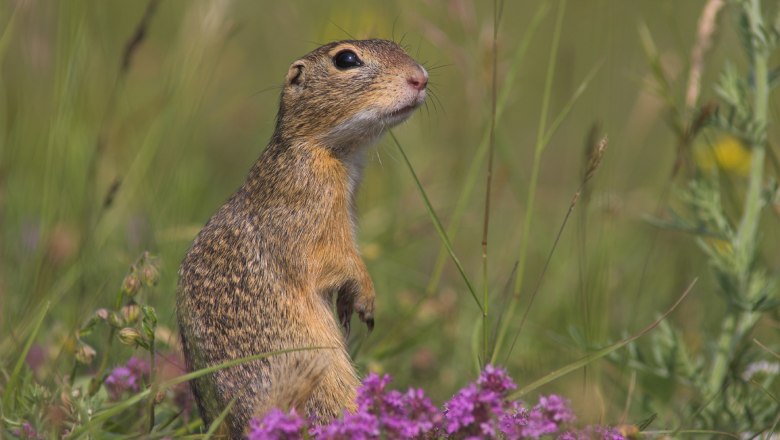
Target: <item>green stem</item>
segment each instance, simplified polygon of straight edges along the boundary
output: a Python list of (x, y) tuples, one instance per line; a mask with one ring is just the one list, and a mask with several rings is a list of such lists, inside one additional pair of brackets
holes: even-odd
[(522, 230), (518, 270), (508, 308), (496, 338), (493, 358), (495, 359), (497, 352), (502, 346), (509, 324), (512, 320), (518, 303), (525, 273), (531, 221), (534, 208), (536, 188), (539, 176), (541, 156), (546, 144), (547, 123), (553, 78), (555, 69), (563, 18), (566, 7), (566, 0), (562, 0), (560, 4), (553, 36), (552, 49), (548, 63), (547, 74), (542, 102), (542, 106), (536, 141), (531, 175), (525, 209), (525, 216)]
[(476, 291), (470, 281), (461, 262), (455, 253), (450, 240), (439, 219), (422, 185), (403, 148), (391, 130), (388, 130), (388, 134), (394, 142), (411, 174), (425, 205), (426, 209), (443, 244), (446, 248), (465, 283), (469, 292), (482, 313), (484, 313), (484, 308), (477, 296)]
[(722, 326), (720, 337), (716, 346), (715, 357), (707, 389), (710, 396), (718, 392), (727, 373), (729, 361), (732, 351), (732, 339), (734, 334), (734, 330), (736, 326), (736, 316), (733, 312), (726, 316)]
[[(488, 150), (490, 133), (489, 127), (486, 127), (479, 145), (464, 179), (464, 184), (458, 198), (446, 231), (453, 241), (459, 230), (461, 221), (465, 212), (473, 190), (476, 184), (476, 180)], [(542, 20), (546, 15), (548, 7), (547, 3), (542, 2), (539, 6), (518, 47), (512, 57), (512, 62), (503, 80), (498, 98), (495, 120), (500, 121), (510, 96), (510, 92), (514, 89), (514, 84), (519, 68), (523, 61), (532, 37)], [(448, 255), (446, 247), (442, 245), (438, 254), (434, 268), (425, 292), (426, 296), (434, 293), (438, 287)]]
[[(110, 353), (115, 335), (116, 335), (116, 328), (110, 326), (109, 335), (108, 333), (106, 346), (102, 355), (100, 364), (96, 372), (91, 381), (88, 390), (88, 394), (93, 397), (98, 391), (102, 383), (103, 377), (102, 379), (103, 374), (107, 367)], [(121, 312), (121, 308), (123, 296), (121, 288), (117, 293), (114, 310), (117, 314)]]
[(493, 166), (495, 147), (495, 132), (497, 112), (497, 60), (498, 56), (497, 47), (498, 17), (498, 7), (497, 0), (494, 0), (493, 5), (494, 15), (492, 49), (493, 53), (492, 76), (492, 103), (491, 110), (489, 150), (486, 189), (485, 205), (483, 223), (482, 254), (483, 293), (482, 306), (482, 331), (483, 335), (482, 346), (482, 361), (484, 365), (488, 362), (488, 353), (489, 349), (488, 330), (489, 279), (488, 274), (488, 240), (490, 213), (490, 202)]
[[(762, 206), (761, 199), (765, 153), (765, 133), (761, 133), (751, 146), (751, 171), (743, 215), (737, 232), (736, 243), (741, 265), (740, 269), (748, 266), (754, 252), (756, 235)], [(753, 107), (753, 121), (755, 125), (766, 131), (768, 104), (768, 51), (766, 45), (758, 39), (763, 27), (761, 15), (760, 0), (752, 0), (745, 6), (751, 30), (753, 55), (753, 67), (755, 79), (755, 87)]]
[[(753, 99), (753, 123), (763, 131), (752, 140), (751, 151), (751, 169), (742, 217), (734, 241), (734, 250), (736, 258), (739, 294), (746, 299), (750, 294), (751, 265), (755, 255), (759, 222), (763, 205), (762, 196), (767, 122), (769, 89), (768, 80), (768, 63), (769, 51), (765, 41), (759, 37), (763, 31), (762, 17), (760, 0), (749, 0), (742, 4), (749, 22), (752, 41), (752, 64), (755, 80), (755, 89)], [(723, 324), (714, 357), (712, 371), (708, 385), (708, 392), (712, 394), (718, 391), (725, 381), (735, 348), (758, 319), (758, 313), (731, 310), (728, 314)]]
[(155, 358), (155, 337), (153, 336), (150, 342), (150, 375), (149, 379), (150, 385), (149, 410), (149, 419), (148, 434), (153, 431), (155, 424), (155, 403), (157, 392), (157, 386), (155, 380), (155, 371), (156, 367)]

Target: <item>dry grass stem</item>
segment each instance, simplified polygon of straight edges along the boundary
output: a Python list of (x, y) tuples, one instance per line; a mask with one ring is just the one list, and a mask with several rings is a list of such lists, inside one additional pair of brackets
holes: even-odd
[(691, 65), (688, 80), (685, 103), (687, 109), (693, 109), (696, 105), (700, 93), (701, 83), (701, 77), (704, 66), (704, 60), (706, 55), (712, 47), (712, 42), (716, 27), (716, 22), (718, 14), (725, 5), (725, 0), (708, 0), (699, 19), (696, 42), (691, 53)]

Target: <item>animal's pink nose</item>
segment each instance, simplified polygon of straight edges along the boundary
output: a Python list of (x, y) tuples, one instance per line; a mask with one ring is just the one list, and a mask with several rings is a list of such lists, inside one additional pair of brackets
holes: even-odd
[(411, 75), (407, 78), (407, 82), (416, 90), (421, 91), (426, 88), (428, 81), (428, 75), (427, 71), (423, 68), (419, 67), (417, 72)]

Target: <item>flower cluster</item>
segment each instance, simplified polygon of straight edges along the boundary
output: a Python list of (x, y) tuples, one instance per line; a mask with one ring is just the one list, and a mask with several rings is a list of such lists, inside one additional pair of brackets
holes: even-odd
[(575, 418), (565, 398), (556, 395), (540, 396), (538, 403), (529, 409), (523, 402), (508, 399), (508, 393), (517, 387), (505, 370), (487, 365), (477, 381), (462, 389), (445, 404), (443, 410), (439, 411), (421, 389), (410, 389), (405, 393), (387, 388), (391, 380), (389, 375), (368, 374), (358, 392), (357, 410), (327, 424), (320, 424), (302, 417), (294, 410), (287, 413), (274, 409), (261, 419), (251, 419), (248, 440), (268, 440), (313, 438), (330, 440), (353, 439), (360, 440), (387, 439), (431, 439), (435, 438), (476, 439), (504, 438), (509, 439), (538, 439), (544, 437), (568, 440), (602, 439), (607, 440), (623, 440), (622, 436), (614, 429), (603, 427), (589, 427), (579, 431), (570, 428)]
[(527, 415), (525, 409), (516, 404), (509, 403), (505, 398), (509, 391), (517, 387), (504, 370), (487, 365), (477, 381), (460, 390), (445, 406), (444, 412), (446, 433), (450, 436), (461, 438), (491, 438), (496, 436), (498, 431), (509, 435), (517, 432), (516, 426), (524, 426), (527, 422)]
[(20, 428), (15, 428), (12, 432), (14, 436), (20, 439), (29, 440), (42, 440), (43, 438), (35, 429), (29, 422), (24, 422)]
[(530, 438), (539, 438), (545, 435), (554, 434), (559, 431), (561, 425), (574, 421), (575, 417), (568, 406), (568, 402), (562, 397), (554, 395), (548, 396), (541, 396), (537, 405), (529, 412), (527, 424), (521, 429), (521, 437)]
[(141, 359), (132, 356), (129, 361), (123, 366), (115, 367), (105, 380), (104, 384), (112, 401), (118, 400), (125, 391), (131, 391), (136, 392), (140, 390), (142, 384), (148, 380), (150, 369), (148, 363)]
[(358, 408), (354, 414), (346, 414), (343, 418), (326, 425), (315, 426), (311, 432), (316, 438), (331, 439), (375, 439), (383, 435), (388, 438), (418, 438), (431, 431), (439, 424), (441, 417), (438, 411), (421, 389), (409, 389), (405, 394), (395, 390), (387, 390), (387, 386), (391, 380), (389, 374), (382, 377), (372, 373), (367, 376), (358, 392), (357, 402)]
[(288, 413), (286, 413), (278, 409), (273, 409), (261, 420), (254, 418), (250, 421), (249, 434), (249, 439), (278, 440), (298, 440), (303, 439), (304, 420), (293, 410)]

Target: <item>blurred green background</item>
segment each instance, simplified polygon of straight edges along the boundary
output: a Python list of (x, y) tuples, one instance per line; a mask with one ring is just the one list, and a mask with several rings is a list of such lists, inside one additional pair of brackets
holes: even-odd
[[(147, 1), (27, 1), (0, 2), (0, 350), (4, 362), (10, 362), (21, 341), (18, 336), (44, 300), (54, 304), (39, 342), (47, 348), (49, 373), (55, 376), (67, 373), (71, 335), (93, 310), (111, 305), (128, 266), (146, 249), (160, 257), (162, 279), (147, 301), (157, 308), (161, 325), (175, 332), (174, 300), (177, 266), (200, 227), (240, 184), (272, 133), (281, 82), (290, 63), (322, 43), (338, 39), (374, 37), (402, 40), (410, 54), (429, 68), (433, 93), (426, 108), (395, 130), (443, 223), (461, 222), (451, 240), (473, 283), (482, 289), (481, 260), (485, 167), (481, 166), (462, 218), (453, 214), (491, 115), (493, 3), (466, 0), (289, 2), (163, 0), (149, 17), (147, 33), (122, 69), (124, 52), (147, 8)], [(720, 324), (721, 301), (704, 259), (688, 235), (654, 228), (643, 219), (674, 200), (670, 185), (676, 142), (663, 102), (654, 92), (638, 29), (646, 24), (657, 45), (664, 70), (682, 98), (696, 26), (704, 1), (654, 0), (648, 1), (596, 0), (567, 3), (553, 77), (549, 122), (560, 112), (591, 71), (597, 72), (544, 151), (529, 236), (521, 233), (558, 2), (549, 2), (511, 89), (506, 110), (498, 122), (489, 243), (490, 324), (494, 327), (511, 290), (521, 243), (528, 244), (528, 260), (517, 314), (505, 318), (513, 337), (583, 172), (586, 139), (593, 124), (610, 139), (603, 165), (569, 221), (513, 351), (497, 356), (521, 385), (643, 327), (664, 311), (695, 277), (701, 277), (693, 294), (671, 317), (693, 349), (704, 349)], [(351, 343), (358, 367), (392, 373), (397, 386), (425, 387), (439, 404), (476, 375), (474, 342), (481, 315), (449, 260), (439, 283), (431, 284), (441, 244), (412, 179), (392, 141), (387, 137), (372, 151), (359, 196), (360, 245), (378, 291), (377, 329), (368, 337), (363, 328), (353, 332)], [(541, 391), (564, 393), (585, 420), (614, 422), (640, 419), (658, 410), (666, 418), (685, 402), (686, 391), (672, 380), (635, 381), (633, 369), (604, 359), (544, 387)], [(506, 0), (499, 27), (498, 80), (501, 87), (524, 34), (543, 1)], [(723, 25), (704, 71), (701, 102), (713, 98), (712, 85), (727, 58), (744, 67), (733, 26)], [(763, 240), (778, 243), (777, 217), (765, 219)], [(776, 343), (778, 321), (762, 322), (756, 332)], [(669, 396), (664, 408), (650, 407), (649, 394)], [(777, 251), (761, 255), (772, 268), (780, 263)], [(777, 120), (779, 99), (771, 101), (770, 120)], [(771, 125), (770, 143), (779, 141), (777, 125)], [(116, 346), (118, 363), (127, 349)], [(98, 352), (104, 338), (93, 337)]]

